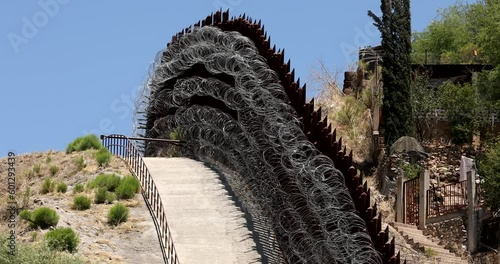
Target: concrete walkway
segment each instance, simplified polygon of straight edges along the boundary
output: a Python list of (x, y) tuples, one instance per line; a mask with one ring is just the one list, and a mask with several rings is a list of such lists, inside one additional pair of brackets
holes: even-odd
[(219, 264), (226, 263), (261, 263), (261, 257), (256, 249), (256, 244), (252, 237), (252, 232), (248, 230), (244, 214), (235, 204), (216, 173), (201, 162), (185, 158), (143, 158), (155, 182), (163, 202), (175, 245), (180, 263), (196, 264), (201, 263)]

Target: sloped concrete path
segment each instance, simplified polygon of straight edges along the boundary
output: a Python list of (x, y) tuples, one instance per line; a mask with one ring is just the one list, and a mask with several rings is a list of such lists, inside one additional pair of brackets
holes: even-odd
[(252, 237), (252, 232), (248, 230), (244, 213), (235, 204), (216, 173), (201, 162), (185, 158), (143, 158), (151, 174), (160, 194), (170, 227), (180, 263), (196, 264), (201, 263), (219, 264), (234, 263), (261, 263), (261, 257), (256, 248), (256, 244)]

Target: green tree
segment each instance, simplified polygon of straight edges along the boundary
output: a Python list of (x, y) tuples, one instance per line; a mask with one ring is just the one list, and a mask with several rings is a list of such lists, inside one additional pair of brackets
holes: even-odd
[(479, 94), (482, 100), (486, 103), (490, 110), (494, 112), (498, 112), (500, 108), (500, 66), (497, 67), (490, 71), (485, 71), (478, 74), (477, 81), (477, 86)]
[(480, 0), (472, 4), (465, 4), (461, 1), (457, 1), (454, 5), (439, 11), (437, 17), (421, 32), (415, 32), (413, 36), (413, 47), (412, 58), (414, 63), (439, 63), (452, 64), (463, 63), (467, 64), (472, 63), (483, 63), (496, 65), (500, 63), (500, 49), (497, 48), (500, 41), (500, 24), (496, 21), (500, 21), (500, 2), (497, 0)]
[(439, 89), (441, 106), (446, 112), (447, 119), (451, 129), (451, 136), (455, 144), (471, 143), (473, 134), (479, 129), (481, 125), (480, 118), (481, 112), (479, 99), (474, 86), (470, 84), (456, 85), (451, 82), (445, 82)]
[(481, 186), (484, 192), (484, 196), (486, 205), (495, 211), (500, 209), (500, 142), (497, 138), (497, 141), (489, 146), (484, 154), (479, 158), (478, 167), (479, 175), (484, 176), (484, 182)]
[(500, 1), (496, 0), (482, 0), (477, 3), (474, 12), (471, 16), (477, 19), (476, 25), (478, 34), (477, 38), (480, 48), (479, 52), (484, 54), (487, 63), (495, 65), (500, 64), (500, 50), (498, 47), (498, 43), (500, 43), (500, 23), (497, 21), (500, 21)]
[(438, 119), (434, 114), (436, 109), (439, 107), (439, 99), (435, 90), (429, 83), (429, 78), (427, 73), (416, 70), (413, 73), (412, 78), (410, 100), (412, 108), (413, 119), (415, 120), (415, 126), (417, 135), (421, 141), (424, 140), (425, 131), (429, 131), (429, 139), (432, 138), (432, 130), (436, 127)]
[(386, 143), (390, 145), (400, 137), (406, 135), (412, 134), (414, 130), (414, 126), (412, 118), (410, 98), (411, 58), (410, 59), (411, 47), (411, 25), (410, 0), (382, 0), (381, 5), (382, 17), (378, 17), (371, 10), (367, 14), (374, 20), (374, 24), (381, 33), (383, 53), (382, 60), (382, 77), (384, 85), (383, 112)]
[(470, 33), (466, 14), (467, 14), (470, 6), (457, 2), (456, 4), (446, 9), (440, 11), (437, 17), (424, 31), (414, 33), (414, 36), (412, 57), (415, 63), (449, 63), (472, 63), (474, 60), (473, 51), (477, 48), (473, 40), (473, 34)]

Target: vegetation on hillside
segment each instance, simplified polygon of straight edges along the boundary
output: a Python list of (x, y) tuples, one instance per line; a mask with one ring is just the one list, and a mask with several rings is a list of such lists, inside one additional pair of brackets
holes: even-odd
[[(458, 1), (450, 7), (440, 11), (438, 16), (421, 32), (415, 32), (413, 36), (412, 50), (412, 58), (414, 63), (456, 63), (460, 64), (481, 63), (494, 65), (494, 69), (474, 74), (472, 84), (460, 84), (448, 82), (444, 84), (436, 90), (427, 89), (419, 89), (425, 81), (421, 78), (413, 81), (418, 85), (412, 85), (412, 93), (415, 97), (412, 101), (413, 109), (424, 109), (421, 113), (428, 113), (428, 109), (438, 107), (445, 110), (451, 129), (452, 138), (456, 144), (471, 143), (473, 135), (480, 132), (483, 139), (491, 130), (491, 114), (500, 112), (500, 55), (497, 45), (500, 40), (500, 25), (496, 21), (500, 21), (500, 1), (480, 0), (476, 3), (468, 4)], [(423, 124), (432, 124), (432, 116), (415, 115), (418, 133), (422, 136), (421, 130)], [(427, 96), (425, 90), (427, 90), (427, 95), (433, 94), (437, 100)]]
[[(473, 74), (473, 83), (463, 84), (447, 82), (440, 86), (435, 92), (439, 108), (445, 109), (453, 140), (455, 144), (471, 143), (473, 135), (480, 134), (482, 142), (494, 142), (485, 144), (484, 153), (480, 155), (478, 165), (479, 175), (484, 176), (484, 183), (480, 185), (484, 192), (485, 201), (487, 206), (494, 210), (500, 210), (500, 155), (500, 144), (498, 139), (487, 138), (492, 131), (491, 114), (500, 114), (500, 50), (498, 46), (500, 39), (500, 1), (488, 0), (479, 0), (475, 3), (469, 4), (458, 1), (453, 5), (440, 11), (436, 19), (431, 22), (422, 32), (415, 32), (413, 36), (413, 46), (412, 59), (414, 63), (445, 64), (470, 64), (477, 63), (493, 65), (493, 69)], [(418, 99), (424, 97), (414, 96)]]
[(102, 148), (102, 145), (99, 139), (96, 135), (90, 134), (85, 136), (76, 138), (75, 140), (68, 144), (68, 145), (66, 149), (66, 153), (68, 154), (73, 152), (84, 151), (88, 149), (94, 149), (98, 150)]
[(415, 63), (425, 63), (438, 64), (463, 63), (467, 64), (476, 63), (480, 63), (498, 65), (500, 62), (500, 50), (497, 45), (500, 41), (500, 5), (500, 1), (484, 0), (479, 0), (475, 3), (469, 4), (458, 1), (453, 5), (438, 12), (438, 16), (421, 32), (415, 32), (413, 36), (413, 46), (412, 58)]
[(336, 131), (337, 139), (342, 138), (343, 144), (353, 151), (353, 156), (355, 161), (360, 162), (366, 161), (371, 159), (371, 122), (371, 115), (370, 110), (372, 105), (371, 94), (371, 88), (366, 90), (357, 95), (347, 95), (342, 92), (337, 83), (336, 79), (328, 69), (322, 64), (320, 64), (320, 70), (314, 74), (314, 78), (322, 87), (315, 99), (315, 103), (317, 107), (321, 107), (322, 111), (327, 117), (332, 126)]
[(50, 246), (44, 241), (33, 243), (20, 242), (17, 246), (17, 253), (15, 257), (12, 256), (8, 253), (10, 252), (8, 236), (0, 233), (0, 263), (5, 264), (30, 264), (34, 263), (41, 264), (80, 264), (87, 263), (82, 258), (72, 255), (67, 252), (63, 252), (52, 250)]
[(500, 209), (500, 142), (500, 137), (489, 145), (486, 152), (479, 158), (478, 169), (479, 174), (484, 178), (484, 182), (481, 186), (484, 192), (485, 200), (486, 205), (490, 207), (495, 211)]

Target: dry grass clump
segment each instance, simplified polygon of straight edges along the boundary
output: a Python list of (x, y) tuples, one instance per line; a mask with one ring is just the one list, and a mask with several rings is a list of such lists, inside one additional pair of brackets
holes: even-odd
[(356, 162), (371, 161), (372, 142), (371, 141), (371, 128), (372, 124), (371, 113), (372, 97), (368, 90), (357, 95), (357, 97), (344, 94), (338, 84), (336, 76), (331, 74), (322, 63), (321, 68), (314, 76), (315, 80), (321, 85), (321, 89), (315, 99), (315, 104), (317, 108), (321, 107), (322, 111), (327, 117), (333, 128), (337, 130), (337, 139), (342, 136), (342, 142), (349, 149), (353, 150), (353, 157)]

